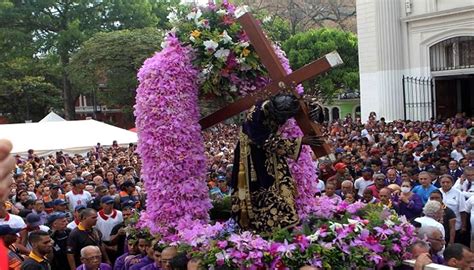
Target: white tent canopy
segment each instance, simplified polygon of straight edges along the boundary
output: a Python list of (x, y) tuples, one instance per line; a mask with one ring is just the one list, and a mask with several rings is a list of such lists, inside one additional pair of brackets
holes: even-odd
[(65, 121), (67, 121), (52, 111), (41, 120), (40, 119), (39, 123), (48, 122)]
[(115, 140), (122, 146), (137, 142), (137, 134), (133, 132), (94, 120), (78, 120), (76, 121), (60, 121), (33, 123), (9, 124), (0, 125), (0, 138), (9, 139), (13, 144), (13, 149), (12, 153), (26, 156), (29, 149), (33, 149), (37, 155), (46, 155), (60, 151), (73, 154), (84, 154), (90, 150), (99, 143), (104, 146), (109, 145)]

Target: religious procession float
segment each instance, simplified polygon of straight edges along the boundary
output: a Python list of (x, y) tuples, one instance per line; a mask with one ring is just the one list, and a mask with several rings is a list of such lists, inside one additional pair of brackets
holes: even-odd
[[(413, 242), (414, 226), (385, 206), (359, 203), (334, 205), (329, 199), (315, 196), (317, 189), (311, 182), (318, 181), (309, 145), (302, 146), (296, 161), (288, 159), (287, 164), (294, 183), (294, 204), (298, 222), (286, 228), (263, 232), (241, 229), (233, 218), (222, 223), (210, 219), (209, 212), (212, 206), (206, 180), (206, 158), (201, 130), (206, 127), (200, 120), (199, 99), (217, 97), (224, 98), (229, 104), (249, 96), (267, 98), (281, 87), (267, 66), (270, 60), (256, 50), (255, 40), (251, 36), (258, 32), (260, 21), (255, 20), (245, 9), (224, 1), (219, 4), (210, 3), (205, 7), (190, 7), (186, 9), (171, 9), (168, 18), (173, 28), (167, 32), (160, 52), (146, 60), (138, 74), (139, 84), (136, 97), (135, 113), (139, 139), (138, 149), (143, 161), (142, 174), (147, 190), (147, 208), (137, 226), (148, 229), (165, 243), (173, 243), (193, 256), (200, 259), (204, 267), (211, 269), (225, 266), (229, 269), (297, 269), (305, 264), (328, 269), (369, 269), (399, 265), (406, 256), (406, 249)], [(296, 138), (304, 135), (295, 119), (290, 119), (279, 128), (278, 133), (284, 138)], [(269, 48), (287, 74), (292, 72), (285, 54), (276, 43)], [(301, 83), (305, 78), (298, 81), (299, 76), (290, 77), (291, 82)], [(292, 91), (303, 94), (303, 88), (297, 85)], [(327, 58), (328, 66), (324, 71), (330, 68), (334, 59)], [(265, 91), (267, 95), (258, 95), (258, 91)], [(254, 25), (252, 30), (242, 25)]]

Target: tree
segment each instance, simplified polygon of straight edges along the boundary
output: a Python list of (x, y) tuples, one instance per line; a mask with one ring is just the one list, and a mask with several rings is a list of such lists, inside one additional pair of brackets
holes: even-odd
[(308, 30), (315, 27), (334, 27), (355, 32), (355, 28), (356, 24), (355, 19), (356, 11), (355, 4), (355, 0), (281, 0), (277, 1), (269, 0), (242, 0), (241, 2), (250, 6), (256, 11), (265, 10), (272, 16), (280, 17), (288, 20), (292, 34), (302, 31)]
[(325, 100), (331, 100), (335, 94), (350, 90), (354, 90), (358, 91), (359, 87), (358, 56), (357, 39), (355, 35), (349, 32), (346, 32), (335, 29), (324, 29), (312, 30), (296, 34), (283, 43), (283, 49), (287, 54), (293, 69), (297, 69), (322, 56), (335, 50), (337, 50), (345, 64), (330, 71), (325, 75), (320, 77), (305, 84), (306, 91), (314, 95), (318, 95)]
[(45, 74), (46, 66), (46, 62), (40, 61), (36, 61), (26, 58), (17, 57), (7, 62), (0, 63), (0, 104), (1, 112), (12, 122), (22, 122), (25, 120), (30, 120), (37, 121), (41, 119), (51, 110), (59, 111), (61, 107), (61, 91), (54, 85), (46, 80), (47, 74)]
[(60, 87), (62, 91), (65, 115), (67, 119), (74, 119), (75, 113), (74, 101), (78, 94), (71, 83), (68, 68), (71, 55), (78, 49), (81, 44), (96, 32), (123, 29), (143, 28), (149, 26), (155, 26), (159, 25), (159, 18), (154, 14), (162, 5), (160, 0), (136, 0), (132, 1), (122, 0), (28, 0), (0, 0), (0, 15), (8, 15), (1, 19), (2, 24), (0, 34), (13, 37), (5, 43), (11, 44), (29, 43), (27, 47), (33, 49), (28, 57), (33, 58), (44, 57), (50, 55), (56, 55), (59, 64), (61, 77)]
[(135, 90), (137, 86), (136, 74), (146, 58), (150, 57), (155, 52), (161, 49), (160, 45), (163, 40), (163, 33), (155, 28), (147, 28), (143, 29), (125, 30), (104, 33), (97, 33), (92, 38), (85, 42), (77, 52), (73, 55), (68, 71), (74, 84), (84, 90), (83, 93), (91, 92), (94, 89), (98, 89), (100, 84), (105, 86), (103, 91), (99, 91), (98, 96), (102, 103), (112, 107), (121, 108), (130, 118), (132, 115), (132, 104), (134, 104)]

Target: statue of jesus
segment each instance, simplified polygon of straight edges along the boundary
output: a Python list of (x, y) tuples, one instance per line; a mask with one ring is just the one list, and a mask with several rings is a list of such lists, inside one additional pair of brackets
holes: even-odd
[[(269, 234), (276, 230), (292, 227), (300, 222), (295, 202), (296, 190), (295, 183), (287, 163), (287, 157), (297, 161), (303, 144), (317, 146), (324, 144), (323, 138), (316, 136), (306, 136), (298, 138), (283, 138), (279, 131), (280, 127), (285, 124), (287, 120), (295, 116), (299, 109), (299, 102), (295, 96), (288, 94), (279, 94), (255, 106), (249, 111), (241, 131), (238, 144), (235, 150), (231, 185), (233, 189), (232, 200), (232, 214), (242, 229), (254, 231), (260, 234)], [(313, 121), (323, 122), (323, 108), (309, 103), (311, 109), (310, 116)]]

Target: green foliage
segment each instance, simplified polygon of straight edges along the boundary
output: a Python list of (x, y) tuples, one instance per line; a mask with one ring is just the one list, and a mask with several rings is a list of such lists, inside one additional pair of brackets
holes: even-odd
[[(74, 118), (74, 101), (83, 89), (71, 84), (68, 69), (71, 55), (79, 49), (82, 43), (98, 32), (104, 32), (125, 29), (139, 29), (147, 27), (164, 27), (167, 23), (166, 17), (168, 4), (180, 2), (176, 0), (136, 0), (132, 1), (126, 0), (74, 0), (70, 1), (58, 0), (17, 0), (0, 0), (0, 62), (13, 61), (17, 57), (30, 59), (31, 63), (37, 63), (38, 58), (47, 59), (51, 68), (44, 77), (45, 81), (54, 85), (58, 88), (62, 88), (66, 118), (70, 119)], [(29, 73), (24, 76), (35, 76)], [(2, 78), (5, 80), (14, 78)]]
[(287, 55), (294, 70), (299, 68), (311, 62), (332, 51), (337, 50), (344, 62), (343, 65), (333, 69), (324, 76), (321, 76), (316, 79), (306, 83), (305, 86), (306, 92), (321, 95), (323, 99), (330, 101), (336, 94), (341, 93), (347, 90), (359, 90), (358, 58), (357, 39), (355, 35), (349, 32), (345, 32), (340, 30), (323, 28), (324, 29), (312, 30), (296, 34), (283, 43), (283, 48)]
[[(72, 56), (68, 71), (72, 81), (76, 87), (80, 88), (82, 93), (90, 93), (94, 90), (99, 88), (99, 84), (105, 84), (105, 88), (97, 92), (100, 103), (113, 107), (131, 106), (134, 102), (135, 92), (137, 85), (136, 74), (146, 58), (152, 56), (154, 52), (160, 49), (160, 45), (162, 41), (162, 33), (154, 28), (143, 28), (145, 29), (126, 30), (98, 33), (83, 44), (80, 50)], [(131, 107), (124, 111), (130, 116), (132, 112)]]
[(61, 94), (59, 89), (45, 79), (49, 76), (44, 61), (33, 61), (27, 58), (15, 58), (1, 63), (0, 64), (0, 103), (1, 113), (5, 115), (11, 122), (22, 122), (25, 120), (30, 120), (37, 121), (41, 119), (52, 109), (58, 111), (61, 107)]

